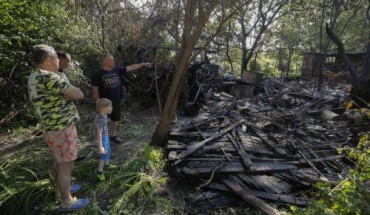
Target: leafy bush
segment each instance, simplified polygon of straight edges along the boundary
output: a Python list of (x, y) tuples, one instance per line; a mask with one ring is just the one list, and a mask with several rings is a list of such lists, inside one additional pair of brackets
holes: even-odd
[(256, 61), (251, 61), (249, 65), (249, 70), (252, 71), (261, 71), (262, 67), (260, 63)]
[(292, 207), (294, 214), (306, 215), (319, 214), (335, 215), (340, 214), (350, 215), (351, 214), (370, 214), (370, 207), (369, 203), (370, 197), (370, 148), (370, 132), (367, 133), (361, 133), (360, 140), (357, 149), (349, 148), (343, 148), (338, 151), (341, 153), (348, 153), (352, 158), (357, 159), (356, 167), (350, 171), (349, 177), (345, 179), (334, 187), (330, 184), (321, 182), (316, 184), (316, 186), (319, 191), (317, 199), (312, 201), (306, 209)]
[(29, 107), (27, 87), (27, 79), (33, 66), (30, 55), (33, 46), (37, 44), (47, 44), (52, 46), (69, 52), (74, 51), (68, 46), (72, 46), (80, 52), (88, 55), (87, 51), (94, 52), (97, 50), (96, 43), (92, 42), (91, 33), (87, 33), (90, 29), (83, 18), (73, 13), (64, 2), (53, 0), (42, 0), (38, 1), (20, 0), (15, 1), (0, 1), (0, 72), (0, 89), (2, 89), (2, 93), (0, 93), (0, 115), (1, 127), (3, 130), (14, 127), (15, 122), (21, 121), (30, 124), (36, 123), (34, 109)]

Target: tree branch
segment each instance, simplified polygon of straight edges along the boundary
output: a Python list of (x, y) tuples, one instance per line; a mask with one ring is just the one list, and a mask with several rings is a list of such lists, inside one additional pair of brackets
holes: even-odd
[(337, 45), (337, 49), (340, 57), (341, 57), (348, 69), (351, 75), (352, 81), (352, 87), (356, 89), (359, 89), (360, 87), (360, 82), (357, 70), (356, 69), (353, 64), (348, 57), (345, 52), (343, 43), (341, 41), (334, 33), (329, 27), (328, 23), (326, 23), (326, 31), (330, 39), (332, 39), (335, 44)]

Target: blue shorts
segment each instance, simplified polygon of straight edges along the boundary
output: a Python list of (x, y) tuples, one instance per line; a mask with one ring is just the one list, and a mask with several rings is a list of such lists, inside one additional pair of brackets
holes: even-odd
[(100, 160), (109, 160), (111, 153), (111, 148), (109, 142), (109, 136), (103, 136), (102, 139), (102, 147), (108, 152), (105, 154), (101, 154), (99, 157)]

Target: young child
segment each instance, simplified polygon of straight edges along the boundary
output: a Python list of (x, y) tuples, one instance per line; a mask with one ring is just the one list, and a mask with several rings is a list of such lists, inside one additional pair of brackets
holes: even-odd
[(111, 154), (111, 150), (109, 142), (108, 123), (107, 118), (108, 114), (111, 114), (112, 110), (112, 102), (108, 99), (103, 98), (96, 101), (96, 105), (98, 113), (96, 117), (94, 122), (95, 126), (96, 138), (97, 143), (98, 151), (100, 155), (98, 165), (98, 170), (96, 171), (99, 181), (105, 181), (104, 169), (116, 169), (117, 167), (116, 165), (110, 164), (109, 160)]

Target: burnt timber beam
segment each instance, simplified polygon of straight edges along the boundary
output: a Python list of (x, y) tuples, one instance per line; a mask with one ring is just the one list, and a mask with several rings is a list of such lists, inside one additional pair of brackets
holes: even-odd
[(225, 179), (221, 181), (231, 190), (242, 198), (247, 202), (256, 208), (259, 209), (266, 214), (271, 215), (278, 215), (280, 214), (278, 210), (269, 205), (260, 199), (243, 188), (243, 187), (236, 183), (226, 179)]
[(187, 149), (179, 154), (178, 155), (176, 158), (178, 160), (173, 163), (176, 165), (180, 163), (186, 158), (190, 156), (194, 153), (199, 149), (203, 147), (205, 144), (222, 136), (231, 130), (240, 125), (240, 123), (235, 123), (224, 130), (218, 134), (214, 135), (213, 136), (206, 139), (193, 145), (187, 147)]
[(234, 146), (241, 159), (243, 163), (246, 168), (249, 168), (253, 163), (249, 157), (249, 155), (245, 152), (244, 147), (235, 140), (231, 134), (227, 134), (228, 139), (229, 139)]
[[(297, 197), (289, 195), (284, 195), (267, 192), (252, 190), (247, 188), (243, 188), (245, 189), (249, 192), (257, 197), (267, 200), (296, 205), (301, 206), (307, 206), (309, 202), (309, 199), (300, 197)], [(208, 185), (207, 184), (207, 188), (221, 191), (226, 192), (231, 192), (231, 191), (226, 185), (219, 183), (213, 182)]]
[[(241, 163), (237, 163), (233, 162), (234, 163), (224, 163), (224, 165), (218, 169), (215, 173), (220, 174), (229, 173), (256, 173), (256, 174), (281, 172), (294, 170), (298, 169), (298, 167), (294, 165), (287, 165), (272, 163), (267, 163), (253, 164), (249, 169), (245, 169)], [(195, 165), (180, 167), (178, 167), (178, 170), (181, 170), (181, 174), (182, 173), (189, 176), (196, 176), (200, 175), (209, 174), (213, 171), (215, 167), (215, 163), (210, 163), (210, 165), (206, 167), (204, 163), (203, 162), (202, 165), (198, 164), (197, 166), (202, 166), (200, 167), (193, 167), (197, 165)]]
[(275, 151), (281, 155), (286, 156), (287, 154), (287, 153), (284, 149), (280, 148), (277, 144), (270, 140), (267, 135), (260, 132), (256, 129), (252, 127), (253, 132), (260, 138), (262, 139), (264, 143), (265, 143), (269, 146)]

